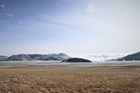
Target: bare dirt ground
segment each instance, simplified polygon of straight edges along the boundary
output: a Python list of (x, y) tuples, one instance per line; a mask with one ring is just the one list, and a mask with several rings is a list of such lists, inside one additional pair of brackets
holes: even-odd
[(0, 93), (140, 93), (140, 65), (132, 65), (114, 66), (116, 65), (110, 66), (106, 66), (108, 65), (102, 66), (82, 66), (78, 65), (77, 68), (74, 64), (72, 65), (69, 64), (65, 65), (45, 65), (47, 66), (41, 65), (35, 65), (11, 63), (7, 64), (1, 63), (0, 66)]

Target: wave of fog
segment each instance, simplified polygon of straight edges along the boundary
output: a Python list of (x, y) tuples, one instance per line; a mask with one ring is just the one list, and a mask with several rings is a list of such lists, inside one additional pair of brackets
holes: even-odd
[(13, 64), (28, 65), (32, 65), (47, 66), (51, 66), (60, 67), (58, 66), (67, 67), (88, 67), (103, 66), (135, 66), (140, 65), (140, 61), (102, 61), (98, 62), (100, 61), (95, 61), (91, 63), (69, 63), (57, 61), (0, 61), (0, 64)]

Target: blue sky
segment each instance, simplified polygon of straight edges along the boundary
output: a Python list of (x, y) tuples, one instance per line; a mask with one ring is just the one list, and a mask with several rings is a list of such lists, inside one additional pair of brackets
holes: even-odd
[(7, 55), (25, 53), (57, 53), (62, 52), (73, 55), (79, 54), (106, 53), (129, 53), (136, 52), (140, 50), (140, 36), (139, 38), (140, 32), (140, 0), (0, 0), (0, 55)]

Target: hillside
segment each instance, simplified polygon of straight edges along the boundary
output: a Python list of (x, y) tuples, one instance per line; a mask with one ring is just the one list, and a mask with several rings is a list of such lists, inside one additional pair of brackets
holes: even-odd
[(116, 59), (119, 61), (130, 61), (137, 60), (135, 61), (140, 60), (140, 52), (132, 54), (126, 56), (122, 58)]
[(8, 57), (6, 56), (0, 56), (0, 61), (6, 59)]
[(2, 61), (28, 61), (41, 60), (47, 61), (50, 60), (61, 60), (59, 61), (70, 58), (69, 56), (63, 53), (58, 53), (60, 54), (24, 54), (12, 55), (4, 59), (3, 57)]
[(62, 61), (63, 62), (68, 62), (72, 63), (70, 62), (75, 63), (83, 62), (87, 63), (91, 63), (91, 61), (86, 59), (80, 58), (70, 58)]

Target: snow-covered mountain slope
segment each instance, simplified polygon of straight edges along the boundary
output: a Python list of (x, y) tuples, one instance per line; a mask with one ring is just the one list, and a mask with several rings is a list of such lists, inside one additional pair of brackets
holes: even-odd
[(5, 59), (4, 61), (30, 61), (31, 59), (29, 55), (24, 54), (21, 54), (17, 55), (13, 55)]
[(8, 57), (2, 61), (27, 61), (40, 60), (47, 60), (45, 61), (52, 60), (61, 60), (59, 61), (70, 58), (69, 56), (63, 53), (58, 53), (60, 54), (23, 54), (13, 55), (9, 57)]
[(0, 61), (6, 59), (8, 57), (6, 56), (0, 56)]

